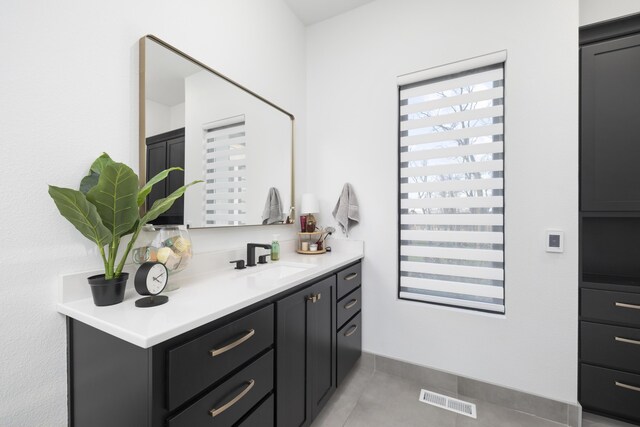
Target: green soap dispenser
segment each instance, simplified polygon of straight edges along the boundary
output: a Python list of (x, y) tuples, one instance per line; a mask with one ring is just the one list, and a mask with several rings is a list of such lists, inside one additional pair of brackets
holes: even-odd
[(273, 234), (273, 239), (271, 245), (271, 261), (277, 261), (279, 260), (280, 252), (280, 245), (278, 241), (278, 236), (276, 233), (274, 236)]

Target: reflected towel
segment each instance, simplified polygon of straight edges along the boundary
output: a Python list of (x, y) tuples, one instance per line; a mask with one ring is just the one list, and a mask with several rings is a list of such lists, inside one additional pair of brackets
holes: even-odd
[(358, 202), (355, 193), (351, 184), (347, 183), (343, 187), (342, 192), (332, 213), (334, 218), (337, 220), (340, 226), (347, 237), (350, 229), (360, 221)]
[(268, 224), (281, 223), (284, 219), (284, 214), (282, 210), (282, 203), (278, 189), (274, 187), (269, 189), (267, 199), (264, 208), (262, 216), (263, 221), (262, 224)]

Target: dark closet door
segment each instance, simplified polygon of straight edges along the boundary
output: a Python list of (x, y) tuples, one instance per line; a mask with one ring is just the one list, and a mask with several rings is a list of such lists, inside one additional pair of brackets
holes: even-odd
[(581, 206), (583, 211), (627, 211), (640, 210), (640, 34), (583, 46), (581, 50), (581, 153), (582, 157), (581, 180)]

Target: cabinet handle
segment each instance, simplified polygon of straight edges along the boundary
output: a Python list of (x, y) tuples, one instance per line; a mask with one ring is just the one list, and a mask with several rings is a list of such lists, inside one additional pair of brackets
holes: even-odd
[(615, 336), (615, 341), (617, 341), (631, 344), (640, 345), (640, 341), (629, 339)]
[(640, 392), (640, 387), (638, 387), (626, 384), (616, 381), (615, 380), (615, 385), (619, 387), (635, 391)]
[(357, 299), (353, 299), (346, 304), (345, 303), (344, 309), (350, 309), (357, 304), (358, 300)]
[(210, 354), (213, 358), (230, 350), (243, 343), (255, 335), (255, 330), (250, 328), (247, 333), (238, 339), (229, 344), (217, 349), (210, 350)]
[(345, 277), (344, 280), (349, 281), (355, 279), (358, 275), (358, 273), (354, 272)]
[(240, 400), (253, 388), (255, 384), (255, 380), (251, 379), (247, 383), (246, 387), (236, 396), (231, 400), (219, 408), (215, 409), (215, 408), (210, 410), (210, 416), (214, 417), (222, 413), (234, 405)]
[(354, 325), (343, 335), (346, 337), (348, 337), (354, 334), (358, 328), (358, 325)]
[(618, 307), (623, 308), (636, 309), (640, 310), (640, 305), (628, 304), (627, 303), (615, 302), (615, 306)]
[(309, 301), (310, 301), (315, 304), (315, 303), (321, 299), (321, 293), (317, 293), (319, 294), (313, 294), (309, 296), (306, 297), (306, 300)]

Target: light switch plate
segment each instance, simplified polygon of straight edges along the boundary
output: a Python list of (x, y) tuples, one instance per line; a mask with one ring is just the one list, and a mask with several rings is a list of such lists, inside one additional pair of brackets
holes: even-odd
[(559, 230), (546, 230), (546, 252), (560, 253), (564, 252), (564, 232)]

